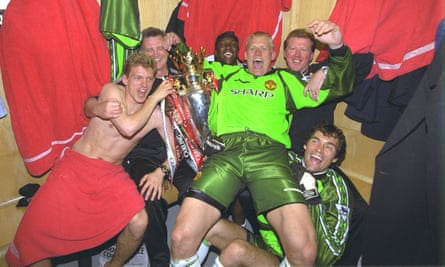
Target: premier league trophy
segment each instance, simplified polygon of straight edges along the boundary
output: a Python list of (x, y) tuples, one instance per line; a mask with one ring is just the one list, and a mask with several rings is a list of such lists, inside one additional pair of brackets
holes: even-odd
[(203, 156), (210, 151), (215, 152), (223, 150), (224, 144), (212, 137), (208, 125), (208, 114), (210, 102), (210, 94), (214, 91), (218, 90), (217, 82), (212, 71), (202, 69), (205, 52), (202, 48), (199, 53), (192, 52), (191, 48), (187, 48), (183, 45), (175, 48), (171, 53), (170, 57), (173, 63), (181, 75), (168, 77), (173, 82), (173, 86), (176, 90), (176, 94), (171, 95), (167, 98), (169, 102), (178, 113), (182, 121), (182, 125), (173, 120), (172, 122), (177, 141), (183, 157), (187, 159), (190, 165), (195, 171), (199, 171), (203, 163)]

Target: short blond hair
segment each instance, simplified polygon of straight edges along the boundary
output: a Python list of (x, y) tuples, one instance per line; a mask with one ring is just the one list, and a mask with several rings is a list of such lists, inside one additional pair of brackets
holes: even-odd
[(246, 46), (247, 50), (249, 48), (251, 43), (254, 38), (259, 38), (263, 37), (267, 39), (271, 50), (274, 50), (274, 46), (273, 41), (271, 35), (265, 32), (260, 31), (256, 31), (249, 35), (246, 42)]
[(137, 52), (130, 54), (126, 61), (123, 68), (123, 73), (127, 76), (129, 76), (131, 69), (138, 66), (142, 66), (144, 68), (148, 69), (152, 69), (154, 74), (156, 74), (157, 69), (157, 65), (155, 60), (152, 57), (140, 52)]

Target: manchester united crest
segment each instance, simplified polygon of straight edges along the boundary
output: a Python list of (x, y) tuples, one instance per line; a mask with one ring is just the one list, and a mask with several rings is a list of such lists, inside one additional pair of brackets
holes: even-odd
[(265, 83), (265, 88), (272, 91), (276, 89), (277, 85), (275, 81), (271, 80), (267, 80)]

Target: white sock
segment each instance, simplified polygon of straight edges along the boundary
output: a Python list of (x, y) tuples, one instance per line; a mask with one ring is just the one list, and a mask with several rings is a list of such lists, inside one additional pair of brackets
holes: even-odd
[(197, 253), (199, 261), (202, 264), (207, 256), (208, 253), (211, 245), (207, 240), (203, 240), (199, 248), (198, 249)]
[(280, 266), (278, 267), (291, 267), (290, 263), (288, 262), (287, 257), (285, 257), (280, 264)]
[(187, 259), (181, 259), (175, 260), (177, 259), (171, 259), (170, 263), (170, 267), (200, 267), (201, 265), (199, 261), (198, 256), (199, 255), (195, 254), (194, 255)]
[(220, 261), (219, 258), (219, 257), (218, 255), (215, 259), (215, 261), (213, 267), (224, 267)]

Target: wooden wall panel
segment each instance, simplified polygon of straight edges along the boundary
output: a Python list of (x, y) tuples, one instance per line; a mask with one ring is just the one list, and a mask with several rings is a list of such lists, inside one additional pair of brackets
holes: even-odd
[(157, 28), (165, 29), (168, 23), (171, 14), (174, 9), (178, 4), (180, 0), (139, 0), (140, 18), (141, 26), (141, 30), (149, 26), (159, 27)]
[(374, 175), (375, 161), (375, 157), (381, 149), (384, 143), (384, 142), (369, 138), (360, 133), (361, 124), (358, 122), (350, 119), (343, 114), (346, 108), (346, 104), (343, 102), (338, 104), (335, 113), (335, 124), (341, 128), (345, 135), (347, 143), (347, 148), (345, 161), (342, 163), (341, 167), (349, 177), (351, 177), (354, 183), (367, 201), (369, 201)]
[[(6, 205), (1, 204), (6, 202), (19, 196), (18, 191), (19, 188), (28, 183), (41, 183), (45, 179), (36, 179), (29, 175), (24, 165), (23, 160), (18, 150), (13, 133), (11, 123), (10, 116), (9, 114), (5, 117), (0, 119), (0, 181), (1, 187), (0, 192), (0, 247), (1, 247), (9, 243), (15, 232), (18, 223), (22, 215), (22, 209), (18, 209), (15, 207), (16, 201)], [(5, 102), (7, 109), (9, 110), (4, 93), (3, 85), (0, 78), (0, 97), (2, 97)]]

